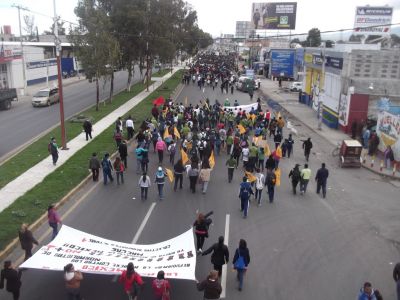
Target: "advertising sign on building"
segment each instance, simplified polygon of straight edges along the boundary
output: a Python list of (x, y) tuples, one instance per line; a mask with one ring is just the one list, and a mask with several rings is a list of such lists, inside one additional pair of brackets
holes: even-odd
[(280, 77), (292, 78), (293, 76), (293, 72), (295, 56), (295, 51), (293, 50), (271, 50), (271, 72), (272, 76), (277, 77), (282, 76)]
[(390, 25), (392, 21), (393, 7), (379, 6), (363, 6), (361, 7), (356, 7), (354, 30), (356, 33), (373, 35), (386, 34), (390, 34)]
[(385, 150), (386, 146), (391, 146), (395, 156), (396, 160), (400, 159), (400, 115), (395, 115), (390, 113), (386, 111), (383, 111), (378, 114), (377, 126), (376, 130), (381, 142), (379, 146), (380, 150)]
[(291, 30), (295, 29), (296, 19), (297, 2), (276, 2), (272, 3), (252, 3), (252, 14), (251, 18), (252, 22), (253, 29), (276, 29), (285, 30), (283, 29)]
[(0, 63), (3, 63), (11, 61), (15, 59), (21, 59), (22, 53), (21, 47), (19, 46), (12, 46), (8, 45), (0, 44)]
[(118, 275), (124, 270), (129, 262), (133, 263), (137, 272), (142, 276), (147, 277), (156, 277), (159, 270), (163, 270), (167, 278), (195, 280), (196, 253), (194, 245), (193, 233), (191, 229), (180, 235), (169, 240), (154, 244), (129, 244), (106, 239), (63, 225), (57, 237), (47, 245), (42, 247), (29, 259), (22, 264), (20, 268), (28, 268), (48, 270), (62, 271), (65, 265), (72, 263), (76, 269), (82, 272), (106, 275)]

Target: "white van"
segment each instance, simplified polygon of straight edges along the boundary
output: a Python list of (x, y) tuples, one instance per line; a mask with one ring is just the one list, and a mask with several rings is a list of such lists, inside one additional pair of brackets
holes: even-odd
[(302, 90), (302, 82), (291, 82), (289, 86), (290, 91), (297, 92)]

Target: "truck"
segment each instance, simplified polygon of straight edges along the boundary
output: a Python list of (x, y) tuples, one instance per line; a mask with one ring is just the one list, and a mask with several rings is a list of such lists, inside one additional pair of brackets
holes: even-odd
[(270, 55), (271, 65), (271, 71), (270, 73), (273, 77), (280, 78), (283, 80), (288, 80), (290, 81), (294, 79), (294, 67), (295, 49), (271, 49)]
[(10, 88), (8, 89), (0, 89), (0, 109), (3, 110), (9, 110), (11, 107), (11, 102), (14, 101), (18, 101), (17, 92), (15, 88)]

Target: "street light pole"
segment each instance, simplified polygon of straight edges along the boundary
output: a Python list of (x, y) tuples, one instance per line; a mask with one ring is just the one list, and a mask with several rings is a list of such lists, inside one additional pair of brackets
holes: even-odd
[(61, 136), (61, 140), (62, 150), (68, 150), (66, 140), (65, 123), (64, 116), (63, 93), (62, 79), (61, 62), (61, 43), (58, 37), (58, 24), (57, 22), (58, 20), (56, 12), (56, 0), (53, 0), (54, 12), (54, 26), (55, 42), (57, 62), (58, 82), (59, 103), (60, 109), (60, 118)]

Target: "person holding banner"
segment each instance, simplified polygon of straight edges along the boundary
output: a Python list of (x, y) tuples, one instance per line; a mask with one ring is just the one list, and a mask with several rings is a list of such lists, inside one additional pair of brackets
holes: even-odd
[(83, 276), (81, 272), (79, 271), (75, 271), (73, 264), (69, 263), (71, 264), (67, 264), (64, 268), (64, 277), (67, 294), (69, 300), (81, 300), (82, 298), (80, 294), (80, 289), (81, 281), (83, 280)]
[(139, 293), (140, 289), (144, 284), (144, 283), (140, 275), (136, 272), (135, 272), (133, 263), (129, 262), (127, 266), (127, 270), (124, 270), (119, 278), (119, 282), (123, 284), (124, 286), (124, 290), (128, 296), (128, 300), (136, 300)]
[(204, 291), (203, 298), (204, 300), (219, 299), (220, 299), (220, 295), (222, 292), (222, 287), (218, 280), (218, 272), (214, 270), (209, 273), (209, 274), (206, 279), (201, 282), (197, 282), (197, 289), (200, 291)]
[(204, 244), (205, 238), (209, 237), (208, 236), (208, 228), (209, 224), (208, 224), (205, 216), (201, 213), (199, 213), (193, 225), (196, 237), (197, 243), (197, 253), (202, 253), (202, 249)]
[(165, 279), (165, 274), (162, 270), (158, 272), (157, 277), (157, 278), (152, 281), (152, 286), (155, 297), (154, 299), (157, 300), (170, 300), (170, 285), (169, 281)]

